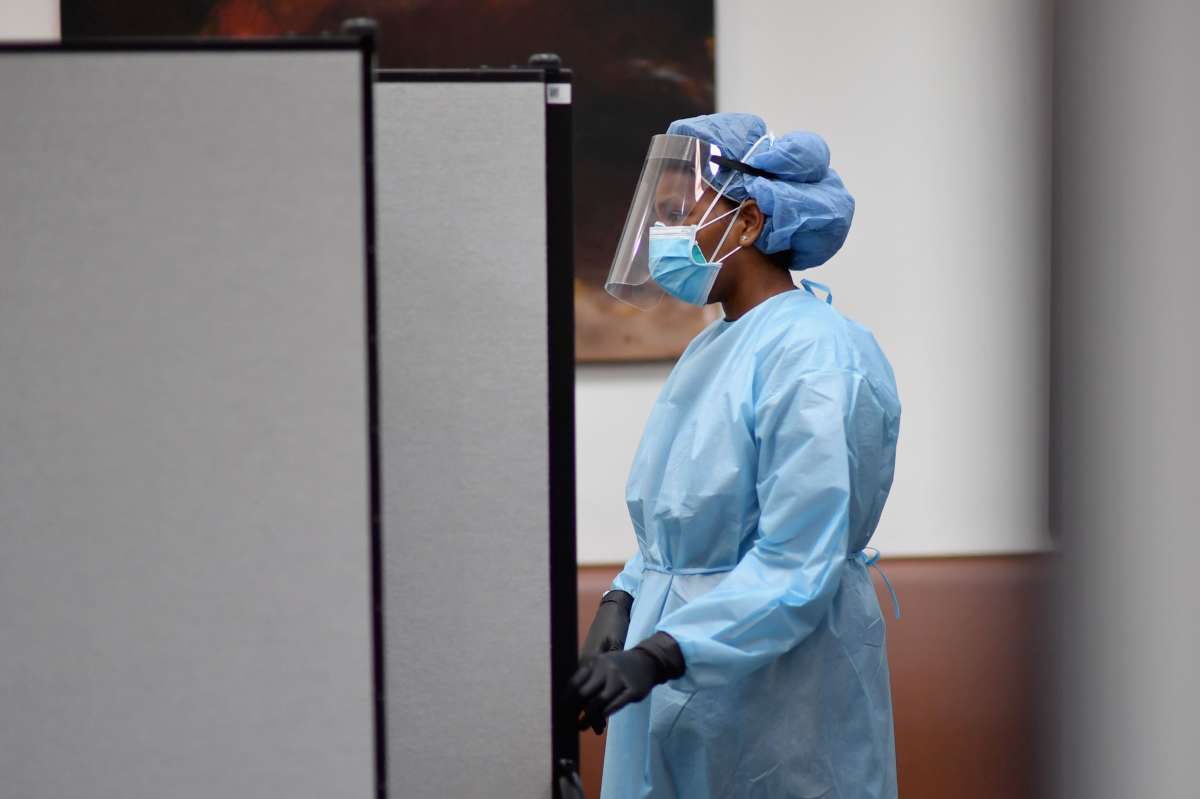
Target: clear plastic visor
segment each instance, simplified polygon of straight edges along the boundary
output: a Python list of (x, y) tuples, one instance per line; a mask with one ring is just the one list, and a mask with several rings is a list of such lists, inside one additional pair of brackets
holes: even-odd
[(719, 167), (709, 159), (722, 153), (717, 146), (689, 136), (660, 134), (653, 137), (605, 285), (606, 291), (617, 299), (642, 309), (651, 309), (661, 300), (664, 291), (650, 276), (648, 254), (649, 229), (657, 223), (669, 226), (698, 224), (712, 198), (711, 192), (704, 205), (701, 200)]

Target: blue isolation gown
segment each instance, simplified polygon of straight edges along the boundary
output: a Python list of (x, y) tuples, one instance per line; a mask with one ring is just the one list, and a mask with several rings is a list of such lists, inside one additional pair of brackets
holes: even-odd
[(639, 548), (612, 585), (635, 596), (626, 646), (631, 647), (658, 630), (679, 642), (687, 672), (609, 718), (601, 799), (677, 798), (873, 799), (897, 796), (890, 688), (883, 618), (862, 551), (874, 532), (892, 483), (900, 410), (893, 372), (871, 333), (808, 291), (797, 290), (770, 297), (735, 321), (717, 320), (692, 341), (672, 371), (651, 413), (628, 480), (625, 494)]

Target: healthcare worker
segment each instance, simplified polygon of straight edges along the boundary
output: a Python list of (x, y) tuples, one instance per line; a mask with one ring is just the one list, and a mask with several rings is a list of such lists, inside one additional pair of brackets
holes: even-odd
[(608, 732), (602, 799), (745, 797), (876, 799), (897, 794), (891, 704), (883, 615), (867, 570), (877, 553), (866, 550), (891, 486), (901, 409), (891, 367), (870, 332), (833, 309), (827, 289), (806, 280), (795, 286), (791, 272), (823, 264), (841, 247), (850, 227), (855, 202), (829, 164), (829, 149), (815, 133), (792, 133), (773, 139), (761, 118), (746, 114), (717, 114), (678, 121), (653, 139), (606, 287), (615, 297), (642, 308), (650, 308), (666, 293), (697, 306), (720, 301), (725, 315), (702, 331), (681, 355), (651, 413), (628, 479), (626, 497), (638, 548), (601, 602), (571, 684), (582, 726)]

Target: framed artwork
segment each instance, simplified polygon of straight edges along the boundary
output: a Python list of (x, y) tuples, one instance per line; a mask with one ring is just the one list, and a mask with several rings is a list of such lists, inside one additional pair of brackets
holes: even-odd
[(716, 312), (683, 304), (668, 297), (650, 313), (620, 304), (608, 296), (603, 286), (651, 135), (663, 132), (672, 120), (714, 111), (714, 13), (712, 0), (652, 0), (616, 5), (598, 0), (214, 0), (62, 0), (62, 27), (64, 38), (156, 35), (240, 37), (334, 32), (347, 17), (371, 16), (379, 23), (378, 64), (385, 68), (440, 68), (523, 65), (532, 53), (555, 52), (574, 73), (575, 155), (575, 278), (576, 358), (583, 363), (673, 359)]

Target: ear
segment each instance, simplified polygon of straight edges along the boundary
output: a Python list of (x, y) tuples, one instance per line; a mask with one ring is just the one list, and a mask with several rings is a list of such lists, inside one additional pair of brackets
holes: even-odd
[(736, 237), (734, 243), (743, 247), (749, 247), (755, 243), (763, 228), (766, 217), (753, 199), (749, 199), (743, 203), (734, 228), (731, 235)]

